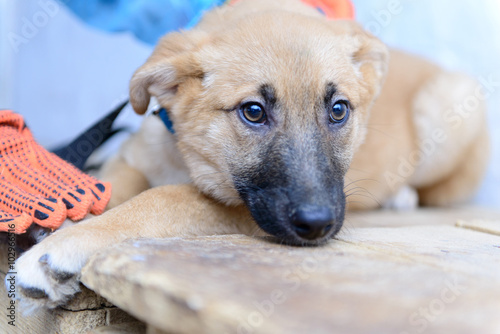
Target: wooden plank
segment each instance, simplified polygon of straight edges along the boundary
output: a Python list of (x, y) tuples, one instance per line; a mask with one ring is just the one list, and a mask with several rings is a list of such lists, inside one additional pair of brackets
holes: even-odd
[(498, 210), (472, 206), (451, 209), (447, 208), (420, 208), (416, 210), (403, 211), (397, 212), (390, 210), (362, 211), (354, 212), (348, 212), (344, 226), (348, 228), (357, 227), (387, 227), (410, 226), (439, 225), (445, 225), (454, 226), (459, 220), (468, 221), (480, 219), (481, 220), (500, 221), (500, 211)]
[(113, 325), (101, 327), (88, 332), (87, 334), (143, 334), (147, 333), (145, 325), (141, 323), (135, 322), (130, 323), (125, 323), (118, 325)]
[(464, 228), (481, 232), (495, 235), (500, 236), (500, 220), (495, 221), (487, 220), (475, 220), (469, 221), (459, 220), (456, 225), (458, 227)]
[(500, 237), (447, 226), (427, 227), (347, 229), (335, 240), (323, 247), (315, 248), (287, 247), (262, 239), (239, 236), (225, 236), (183, 239), (134, 240), (117, 246), (96, 255), (83, 270), (82, 281), (120, 307), (159, 330), (183, 333), (389, 333), (500, 333)]

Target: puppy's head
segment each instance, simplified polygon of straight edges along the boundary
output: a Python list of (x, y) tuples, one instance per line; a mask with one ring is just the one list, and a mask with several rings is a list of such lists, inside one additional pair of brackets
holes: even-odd
[(369, 108), (380, 91), (386, 69), (388, 53), (385, 46), (354, 23), (341, 21), (333, 22), (290, 13), (266, 13), (252, 15), (210, 33), (196, 30), (168, 35), (162, 40), (149, 60), (135, 74), (131, 83), (131, 102), (138, 113), (145, 113), (151, 94), (169, 111), (175, 128), (178, 144), (195, 184), (204, 192), (229, 205), (244, 203), (262, 229), (286, 242), (298, 244), (318, 244), (334, 236), (342, 226), (345, 206), (344, 177), (354, 153), (364, 139)]

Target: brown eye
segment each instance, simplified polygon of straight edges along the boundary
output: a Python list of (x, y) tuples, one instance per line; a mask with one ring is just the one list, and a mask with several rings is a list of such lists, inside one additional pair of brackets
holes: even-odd
[(345, 101), (339, 101), (334, 104), (330, 113), (330, 121), (333, 123), (341, 123), (347, 119), (349, 114), (350, 109), (348, 103)]
[(267, 119), (267, 116), (263, 107), (258, 103), (254, 102), (244, 104), (240, 109), (241, 114), (248, 122), (253, 123), (260, 124), (264, 123)]

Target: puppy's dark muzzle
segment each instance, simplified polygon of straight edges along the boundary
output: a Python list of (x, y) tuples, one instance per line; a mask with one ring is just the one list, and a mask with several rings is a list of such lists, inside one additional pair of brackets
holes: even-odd
[[(262, 189), (248, 188), (240, 191), (242, 198), (258, 225), (266, 232), (276, 237), (282, 242), (293, 245), (320, 245), (333, 238), (342, 226), (344, 218), (345, 198), (340, 185), (332, 190), (322, 192), (317, 196), (295, 196), (305, 193), (299, 190), (290, 190), (283, 188)], [(338, 194), (334, 190), (339, 189)]]
[(263, 158), (261, 162), (251, 168), (238, 166), (234, 167), (233, 177), (237, 191), (260, 228), (284, 243), (305, 246), (321, 245), (333, 238), (341, 228), (344, 220), (345, 201), (344, 186), (344, 170), (337, 164), (335, 159), (327, 158), (335, 155), (326, 151), (332, 147), (331, 143), (321, 144), (321, 136), (311, 135), (310, 137), (302, 138), (276, 137), (266, 152), (262, 153)]
[(293, 230), (297, 235), (300, 238), (307, 240), (316, 240), (325, 237), (331, 230), (334, 224), (334, 218), (331, 211), (328, 207), (312, 206), (307, 207), (299, 207), (291, 217), (290, 222)]

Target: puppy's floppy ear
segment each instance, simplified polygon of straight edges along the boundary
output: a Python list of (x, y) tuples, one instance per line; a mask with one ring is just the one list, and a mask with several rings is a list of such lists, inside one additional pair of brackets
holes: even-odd
[(353, 21), (334, 21), (334, 24), (337, 24), (336, 29), (347, 36), (354, 49), (350, 50), (353, 63), (359, 73), (360, 79), (360, 84), (366, 88), (372, 97), (376, 97), (380, 92), (388, 70), (389, 58), (389, 51), (386, 45), (373, 35), (366, 31), (357, 23)]
[(155, 96), (164, 100), (174, 96), (178, 85), (182, 83), (186, 78), (194, 76), (201, 77), (203, 74), (200, 66), (195, 59), (193, 52), (204, 40), (206, 36), (193, 31), (181, 33), (177, 32), (169, 34), (162, 38), (152, 54), (143, 66), (140, 67), (134, 74), (130, 83), (130, 101), (135, 111), (139, 114), (144, 114), (147, 110), (151, 96)]

